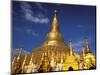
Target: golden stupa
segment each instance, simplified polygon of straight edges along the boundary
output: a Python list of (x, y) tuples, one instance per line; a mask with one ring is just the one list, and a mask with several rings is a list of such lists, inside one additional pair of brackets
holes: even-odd
[(55, 10), (54, 13), (54, 17), (52, 23), (51, 29), (49, 33), (47, 35), (44, 42), (40, 47), (36, 48), (33, 49), (30, 53), (26, 55), (22, 53), (22, 48), (20, 51), (19, 55), (15, 57), (14, 58), (12, 61), (12, 72), (13, 74), (20, 73), (27, 73), (44, 72), (61, 71), (75, 70), (86, 69), (90, 69), (88, 68), (93, 67), (97, 66), (94, 64), (96, 64), (95, 62), (95, 58), (92, 52), (91, 52), (89, 47), (88, 46), (88, 42), (86, 42), (86, 48), (84, 48), (84, 51), (82, 47), (82, 52), (80, 56), (77, 52), (76, 53), (72, 47), (72, 41), (70, 41), (70, 45), (68, 47), (66, 44), (63, 37), (62, 36), (60, 32), (57, 16), (57, 10)]
[(96, 60), (94, 55), (91, 51), (89, 47), (88, 40), (86, 38), (86, 48), (83, 47), (82, 52), (82, 53), (81, 59), (82, 57), (81, 61), (82, 59), (84, 63), (84, 69), (92, 69), (96, 67)]

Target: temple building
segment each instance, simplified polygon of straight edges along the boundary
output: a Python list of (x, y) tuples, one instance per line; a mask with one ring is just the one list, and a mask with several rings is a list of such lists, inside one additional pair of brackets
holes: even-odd
[(89, 47), (88, 40), (86, 38), (86, 48), (82, 47), (82, 52), (80, 58), (81, 56), (81, 61), (84, 62), (84, 67), (83, 65), (82, 69), (92, 69), (96, 67), (96, 60), (94, 55), (91, 51)]
[(76, 53), (72, 46), (72, 40), (70, 40), (69, 45), (66, 44), (63, 37), (62, 36), (60, 32), (59, 24), (58, 21), (57, 16), (57, 12), (55, 9), (54, 13), (54, 17), (52, 23), (51, 28), (50, 30), (46, 36), (44, 43), (39, 47), (37, 48), (35, 48), (28, 54), (27, 55), (22, 53), (22, 48), (20, 51), (18, 55), (19, 56), (15, 56), (12, 61), (12, 72), (13, 74), (20, 73), (32, 73), (45, 72), (62, 71), (70, 71), (75, 70), (88, 69), (92, 69), (96, 68), (96, 62), (95, 57), (91, 51), (89, 47), (88, 40), (86, 40), (86, 48), (84, 47), (82, 47), (82, 51), (81, 54)]

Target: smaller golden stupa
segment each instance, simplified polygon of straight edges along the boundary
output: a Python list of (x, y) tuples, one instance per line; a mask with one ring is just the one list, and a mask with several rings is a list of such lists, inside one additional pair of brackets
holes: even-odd
[(79, 63), (78, 65), (79, 60), (78, 59), (80, 58), (78, 54), (78, 58), (77, 55), (73, 50), (72, 45), (72, 41), (70, 41), (70, 47), (69, 56), (68, 54), (65, 60), (63, 70), (66, 70), (64, 71), (69, 70), (78, 70), (78, 67)]
[(92, 53), (89, 47), (88, 40), (86, 38), (86, 46), (85, 51), (83, 48), (83, 54), (82, 58), (85, 60), (83, 60), (84, 62), (84, 69), (91, 69), (96, 67), (96, 62), (94, 54)]

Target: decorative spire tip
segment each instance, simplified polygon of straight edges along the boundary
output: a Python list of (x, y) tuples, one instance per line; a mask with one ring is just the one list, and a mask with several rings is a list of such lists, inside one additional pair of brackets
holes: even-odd
[(54, 13), (56, 17), (58, 11), (57, 11), (55, 8)]

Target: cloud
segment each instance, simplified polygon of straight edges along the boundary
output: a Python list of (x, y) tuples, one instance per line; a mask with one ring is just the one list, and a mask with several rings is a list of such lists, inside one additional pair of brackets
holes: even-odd
[(84, 26), (82, 25), (77, 25), (77, 28), (84, 28)]
[(61, 4), (57, 3), (56, 5), (59, 7)]
[[(15, 48), (14, 50), (13, 48), (12, 55), (12, 61), (14, 57), (18, 56), (19, 52), (20, 52), (20, 48)], [(22, 52), (22, 54), (26, 55), (30, 53), (29, 52), (23, 49)]]
[(81, 52), (82, 44), (83, 44), (83, 40), (79, 40), (81, 41), (78, 41), (72, 44), (72, 45), (75, 50), (75, 51), (80, 52)]
[(26, 55), (30, 53), (31, 52), (29, 52), (25, 50), (24, 51), (25, 56)]
[(16, 27), (15, 30), (18, 31), (22, 32), (23, 31), (26, 33), (36, 37), (40, 36), (37, 34), (39, 33), (37, 33), (31, 29), (30, 29), (26, 27), (23, 28), (23, 29), (19, 27)]
[(17, 31), (21, 31), (22, 30), (18, 27), (15, 27), (16, 32)]
[[(43, 13), (39, 12), (40, 13), (34, 13), (36, 12), (32, 11), (32, 9), (31, 5), (27, 4), (29, 3), (23, 2), (21, 6), (22, 11), (24, 14), (24, 18), (29, 21), (31, 22), (43, 24), (47, 24), (49, 21), (48, 17), (46, 17)], [(42, 4), (38, 4), (39, 8), (43, 9), (44, 8), (40, 5)]]
[(38, 36), (38, 34), (30, 29), (26, 29), (26, 31), (27, 33), (32, 35), (36, 37)]
[(39, 9), (45, 12), (47, 12), (47, 10), (43, 7), (44, 6), (40, 3), (35, 4), (37, 5)]
[(28, 13), (27, 12), (25, 16), (26, 18), (26, 19), (30, 21), (35, 23), (39, 23), (43, 24), (43, 23), (47, 24), (49, 21), (50, 20), (46, 17), (39, 16), (41, 15), (39, 14), (36, 16), (31, 15), (33, 14)]
[(81, 45), (82, 46), (83, 41), (78, 41), (74, 43), (73, 42), (73, 47), (79, 47)]

